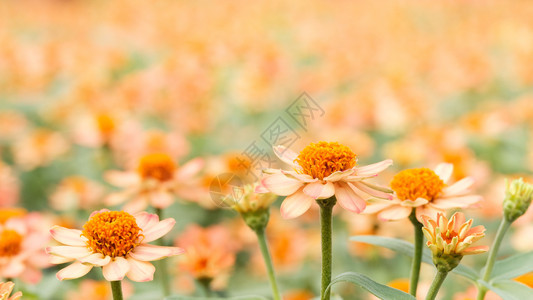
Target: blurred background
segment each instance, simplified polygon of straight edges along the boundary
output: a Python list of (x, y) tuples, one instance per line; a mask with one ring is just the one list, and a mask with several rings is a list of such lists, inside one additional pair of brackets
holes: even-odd
[[(533, 164), (533, 4), (530, 0), (446, 1), (275, 1), (93, 0), (5, 0), (0, 2), (0, 203), (3, 211), (17, 207), (41, 214), (48, 223), (81, 228), (91, 211), (105, 207), (105, 196), (116, 189), (103, 178), (108, 170), (135, 170), (139, 158), (146, 153), (161, 152), (171, 155), (179, 166), (198, 156), (206, 161), (197, 185), (203, 191), (190, 199), (180, 199), (164, 213), (178, 222), (167, 242), (193, 247), (201, 237), (216, 254), (212, 286), (220, 296), (269, 295), (269, 286), (255, 237), (235, 212), (219, 207), (209, 195), (209, 186), (218, 174), (257, 171), (254, 160), (244, 169), (237, 158), (250, 157), (252, 148), (266, 157), (272, 157), (271, 145), (282, 142), (297, 152), (312, 141), (336, 141), (350, 146), (362, 165), (391, 157), (395, 164), (374, 181), (387, 186), (395, 172), (410, 167), (434, 167), (440, 162), (454, 163), (454, 180), (472, 175), (476, 180), (475, 192), (486, 197), (483, 203), (465, 213), (487, 227), (486, 245), (492, 240), (501, 214), (505, 178), (523, 177), (531, 183)], [(385, 223), (373, 216), (353, 214), (339, 210), (334, 218), (334, 275), (347, 271), (359, 271), (380, 282), (401, 288), (407, 286), (410, 259), (381, 249), (348, 241), (349, 235), (376, 234), (412, 240), (412, 229), (408, 221)], [(281, 220), (277, 199), (267, 233), (285, 300), (310, 299), (318, 294), (320, 242), (317, 208), (296, 220)], [(59, 283), (55, 278), (56, 267), (51, 267), (34, 283), (16, 282), (27, 299), (77, 299), (90, 294), (90, 299), (111, 299), (99, 271), (80, 279)], [(193, 280), (202, 267), (185, 256), (168, 262), (176, 295), (203, 295)], [(502, 255), (533, 249), (533, 213), (528, 213), (515, 224), (501, 249)], [(472, 288), (463, 280), (453, 275), (445, 283), (442, 299), (469, 299)], [(129, 284), (131, 299), (156, 299), (155, 283)], [(344, 299), (371, 299), (363, 290), (340, 283), (335, 290)], [(422, 285), (429, 285), (433, 275), (433, 266), (422, 267)], [(480, 268), (487, 255), (464, 259), (464, 263)], [(533, 286), (532, 274), (517, 280)]]

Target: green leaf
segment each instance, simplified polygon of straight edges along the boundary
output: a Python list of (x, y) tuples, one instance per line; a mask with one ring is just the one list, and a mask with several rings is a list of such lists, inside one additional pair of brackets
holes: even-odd
[[(398, 239), (378, 236), (370, 235), (362, 235), (360, 236), (356, 236), (350, 237), (350, 241), (362, 242), (374, 245), (383, 247), (408, 256), (413, 258), (414, 252), (414, 245), (408, 242)], [(477, 272), (471, 268), (463, 265), (460, 265), (450, 272), (460, 275), (469, 279), (475, 283), (479, 276)], [(433, 265), (431, 253), (427, 248), (423, 248), (422, 262)]]
[(164, 298), (164, 300), (267, 300), (269, 299), (261, 296), (240, 296), (225, 298), (202, 297), (196, 297), (184, 296), (175, 295)]
[(527, 252), (514, 255), (502, 260), (496, 261), (493, 270), (491, 274), (491, 279), (496, 280), (511, 279), (532, 271), (533, 271), (533, 252)]
[(362, 274), (354, 272), (347, 272), (339, 275), (333, 279), (327, 289), (331, 289), (332, 285), (333, 285), (339, 282), (349, 282), (361, 287), (381, 299), (409, 300), (417, 300), (414, 297), (404, 292), (385, 285), (383, 285), (374, 281), (368, 277)]
[(533, 289), (532, 289), (525, 285), (515, 281), (507, 280), (500, 281), (490, 284), (481, 280), (478, 282), (494, 292), (501, 297), (506, 300), (516, 300), (533, 299)]

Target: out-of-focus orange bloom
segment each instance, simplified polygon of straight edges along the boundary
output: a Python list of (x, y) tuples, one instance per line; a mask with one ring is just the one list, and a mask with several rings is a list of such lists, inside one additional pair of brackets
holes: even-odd
[(283, 296), (283, 300), (310, 300), (314, 298), (314, 296), (310, 291), (304, 290), (293, 290), (295, 291), (290, 291), (285, 293)]
[(55, 209), (61, 211), (66, 211), (74, 209), (94, 209), (103, 199), (105, 191), (104, 187), (98, 183), (80, 176), (73, 176), (63, 179), (56, 189), (50, 197), (50, 205)]
[(45, 129), (38, 129), (18, 139), (13, 146), (13, 152), (15, 163), (25, 169), (31, 169), (48, 164), (67, 152), (70, 146), (67, 140), (62, 135), (57, 132)]
[[(112, 293), (110, 283), (107, 281), (98, 281), (87, 279), (82, 281), (76, 291), (69, 291), (65, 296), (65, 300), (73, 299), (84, 300), (108, 300), (112, 298)], [(122, 289), (124, 298), (127, 299), (133, 294), (133, 286), (127, 281), (122, 281)]]
[(19, 181), (9, 166), (0, 161), (0, 207), (10, 207), (14, 205), (18, 202), (19, 198)]

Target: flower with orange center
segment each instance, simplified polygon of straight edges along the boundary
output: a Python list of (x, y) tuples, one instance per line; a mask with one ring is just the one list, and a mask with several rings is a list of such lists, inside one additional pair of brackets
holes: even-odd
[(56, 226), (52, 227), (50, 231), (55, 240), (65, 245), (45, 248), (47, 252), (53, 256), (53, 263), (58, 264), (73, 261), (75, 262), (56, 273), (59, 280), (78, 278), (85, 275), (95, 266), (102, 267), (103, 274), (106, 280), (111, 281), (121, 280), (126, 276), (136, 282), (152, 281), (155, 268), (149, 261), (157, 260), (181, 254), (185, 251), (177, 247), (166, 247), (147, 244), (161, 237), (170, 231), (175, 224), (175, 220), (171, 218), (160, 221), (157, 215), (143, 212), (132, 215), (122, 211), (111, 211), (104, 209), (92, 213), (88, 222), (83, 226), (83, 231)]
[(319, 142), (310, 144), (297, 154), (282, 146), (273, 147), (275, 154), (284, 162), (291, 165), (294, 170), (290, 171), (269, 169), (264, 170), (265, 176), (262, 181), (262, 185), (272, 193), (288, 197), (282, 202), (281, 213), (284, 218), (293, 218), (299, 216), (308, 210), (315, 199), (325, 199), (335, 196), (339, 204), (347, 210), (358, 213), (365, 209), (366, 203), (361, 193), (384, 199), (392, 199), (391, 195), (381, 188), (365, 182), (364, 180), (375, 176), (392, 164), (392, 160), (386, 160), (367, 166), (357, 166), (357, 158), (353, 151), (347, 147), (335, 142)]
[(50, 205), (55, 209), (59, 211), (67, 211), (75, 209), (89, 209), (101, 204), (105, 191), (104, 187), (99, 183), (80, 176), (71, 176), (63, 179), (50, 197)]
[(25, 282), (36, 283), (40, 280), (42, 276), (41, 269), (49, 266), (48, 259), (43, 249), (50, 239), (45, 235), (37, 227), (43, 221), (38, 213), (26, 214), (26, 210), (20, 209), (1, 209), (0, 214), (0, 276), (6, 278), (19, 278)]
[(449, 271), (455, 267), (464, 255), (469, 255), (483, 253), (488, 251), (488, 246), (483, 246), (471, 247), (472, 244), (485, 236), (485, 228), (481, 225), (471, 228), (473, 221), (472, 219), (465, 222), (465, 218), (463, 213), (457, 212), (448, 220), (443, 213), (438, 213), (436, 221), (426, 215), (422, 216), (424, 226), (422, 230), (428, 241), (427, 245), (430, 249), (433, 255), (433, 261), (437, 267), (445, 268), (445, 271)]
[(14, 283), (9, 281), (10, 282), (0, 282), (0, 300), (17, 300), (21, 299), (23, 293), (19, 291), (14, 294), (11, 297), (10, 295), (14, 287)]
[(145, 209), (149, 204), (154, 207), (162, 209), (167, 207), (172, 204), (174, 195), (177, 195), (182, 198), (189, 199), (192, 190), (194, 190), (197, 183), (195, 177), (199, 172), (203, 166), (203, 159), (195, 159), (178, 168), (173, 159), (167, 153), (151, 153), (140, 157), (136, 171), (123, 172), (119, 171), (110, 171), (105, 174), (106, 179), (112, 184), (123, 189), (122, 191), (110, 194), (106, 199), (107, 205), (115, 205), (130, 199), (124, 208), (126, 211), (135, 212)]
[(454, 208), (466, 208), (482, 200), (482, 197), (477, 195), (468, 195), (471, 187), (474, 183), (473, 178), (469, 177), (464, 178), (451, 185), (446, 185), (453, 172), (453, 164), (441, 163), (433, 170), (426, 168), (419, 168), (403, 170), (394, 176), (390, 184), (391, 189), (394, 191), (393, 199), (389, 201), (376, 199), (372, 199), (366, 209), (365, 213), (378, 213), (378, 217), (383, 220), (396, 220), (407, 218), (411, 213), (415, 208), (417, 219), (421, 221), (421, 215), (427, 215), (435, 218), (437, 213)]

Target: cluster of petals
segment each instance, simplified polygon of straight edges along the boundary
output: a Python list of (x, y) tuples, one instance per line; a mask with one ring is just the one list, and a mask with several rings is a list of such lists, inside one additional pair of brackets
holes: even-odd
[(0, 282), (0, 300), (17, 300), (21, 299), (23, 293), (19, 291), (14, 294), (10, 296), (12, 291), (14, 287), (14, 283), (9, 281), (10, 282)]
[(273, 151), (283, 162), (288, 164), (294, 169), (289, 171), (278, 169), (267, 169), (263, 171), (265, 174), (261, 182), (262, 184), (261, 189), (265, 188), (276, 195), (283, 196), (287, 196), (284, 200), (281, 206), (281, 216), (286, 219), (298, 217), (307, 211), (316, 199), (324, 199), (335, 196), (340, 206), (350, 211), (358, 213), (362, 212), (366, 206), (366, 202), (361, 193), (368, 194), (372, 196), (380, 198), (391, 199), (391, 195), (380, 188), (364, 182), (365, 179), (372, 178), (376, 176), (392, 164), (392, 160), (388, 159), (377, 163), (365, 166), (355, 166), (346, 170), (335, 172), (321, 180), (306, 174), (303, 174), (300, 166), (295, 161), (298, 155), (294, 152), (282, 146), (276, 146)]
[[(185, 251), (181, 248), (152, 245), (148, 243), (160, 238), (169, 232), (175, 224), (175, 220), (171, 218), (160, 221), (157, 215), (143, 212), (133, 215), (137, 225), (141, 230), (142, 235), (138, 237), (138, 245), (124, 256), (111, 257), (95, 251), (88, 247), (88, 239), (83, 235), (81, 230), (64, 228), (56, 225), (50, 231), (53, 238), (63, 245), (46, 248), (47, 253), (52, 255), (52, 263), (57, 264), (74, 262), (61, 270), (55, 275), (59, 280), (80, 278), (85, 275), (94, 267), (102, 267), (103, 275), (106, 280), (111, 281), (121, 280), (126, 276), (133, 281), (142, 282), (153, 280), (155, 268), (149, 261), (153, 261), (181, 254)], [(91, 217), (97, 213), (110, 211), (105, 209), (91, 213)]]
[(473, 219), (471, 219), (465, 222), (465, 217), (463, 213), (457, 212), (448, 220), (443, 213), (439, 213), (436, 220), (434, 220), (427, 216), (422, 216), (424, 226), (422, 230), (428, 241), (427, 245), (434, 255), (469, 255), (482, 253), (488, 251), (488, 246), (482, 246), (470, 247), (473, 243), (484, 237), (485, 228), (481, 225), (472, 228)]
[[(410, 215), (413, 209), (415, 209), (417, 219), (422, 222), (422, 215), (426, 215), (436, 219), (437, 213), (442, 213), (449, 209), (460, 208), (467, 208), (482, 200), (482, 196), (478, 195), (468, 195), (474, 182), (473, 177), (466, 177), (452, 184), (444, 187), (440, 195), (434, 199), (427, 199), (423, 198), (400, 200), (395, 193), (392, 200), (371, 199), (364, 213), (369, 214), (378, 213), (378, 217), (383, 220), (398, 220), (406, 218)], [(453, 172), (453, 165), (448, 163), (440, 163), (434, 170), (435, 174), (440, 177), (444, 184), (447, 184)]]

